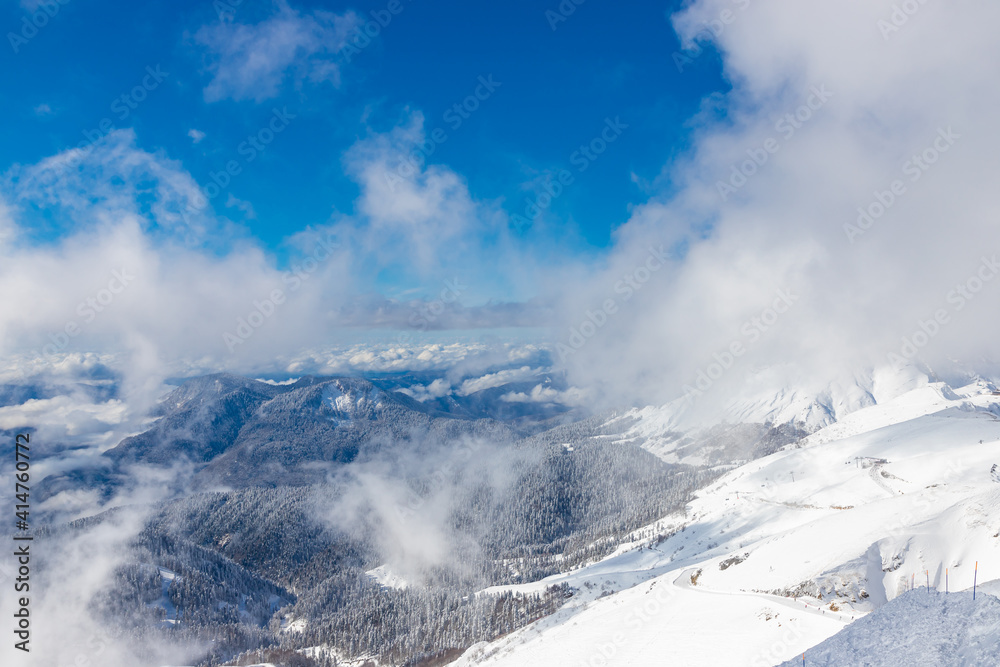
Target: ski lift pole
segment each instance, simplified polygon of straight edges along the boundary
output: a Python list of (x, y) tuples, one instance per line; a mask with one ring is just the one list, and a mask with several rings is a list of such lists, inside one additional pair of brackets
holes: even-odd
[(975, 565), (974, 576), (973, 599), (974, 601), (976, 597), (976, 589), (978, 569), (978, 561), (976, 561)]

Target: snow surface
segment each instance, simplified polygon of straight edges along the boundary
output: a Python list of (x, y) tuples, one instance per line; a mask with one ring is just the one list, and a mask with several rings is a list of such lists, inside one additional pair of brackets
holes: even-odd
[(367, 575), (383, 586), (396, 589), (405, 589), (409, 586), (409, 582), (404, 578), (391, 570), (389, 564), (384, 564), (366, 572)]
[(335, 411), (351, 415), (364, 410), (368, 407), (381, 407), (381, 392), (373, 388), (369, 391), (359, 391), (356, 387), (346, 386), (341, 382), (332, 382), (324, 387), (322, 396), (323, 400)]
[[(738, 399), (728, 401), (726, 413), (729, 423), (749, 423), (796, 424), (810, 432), (843, 423), (865, 408), (883, 405), (928, 385), (929, 377), (911, 366), (899, 371), (883, 368), (833, 381), (824, 386), (809, 387), (804, 378), (795, 377), (787, 368), (775, 367), (760, 370), (750, 376), (746, 387)], [(643, 447), (669, 463), (702, 464), (698, 458), (678, 459), (674, 454), (682, 434), (690, 434), (717, 425), (719, 418), (713, 404), (714, 395), (709, 394), (690, 400), (681, 398), (661, 406), (650, 406), (629, 410), (610, 421), (634, 422), (619, 439), (643, 441)], [(862, 419), (861, 430), (871, 430), (875, 425)], [(984, 382), (974, 393), (979, 394), (987, 390)]]
[[(869, 616), (857, 621), (832, 637), (805, 652), (805, 664), (810, 666), (847, 667), (864, 665), (874, 667), (911, 667), (915, 665), (932, 665), (942, 667), (959, 667), (996, 666), (1000, 660), (1000, 600), (990, 595), (978, 595), (974, 601), (971, 593), (946, 593), (917, 589), (900, 596)], [(799, 658), (784, 662), (782, 667), (799, 667), (803, 661)]]
[(164, 624), (173, 625), (181, 622), (177, 620), (178, 613), (176, 608), (170, 599), (169, 592), (170, 587), (178, 577), (175, 572), (163, 567), (157, 567), (158, 573), (161, 579), (161, 597), (149, 606), (158, 606), (163, 608), (165, 612)]
[[(971, 587), (976, 560), (981, 582), (1000, 578), (1000, 485), (989, 475), (992, 464), (1000, 462), (1000, 400), (984, 382), (954, 389), (941, 383), (886, 377), (868, 383), (868, 400), (855, 395), (854, 408), (798, 444), (734, 469), (701, 492), (684, 513), (668, 517), (634, 534), (635, 540), (599, 562), (531, 584), (493, 589), (536, 591), (564, 581), (577, 593), (555, 614), (493, 642), (473, 646), (454, 664), (528, 667), (548, 665), (773, 665), (789, 660), (908, 591), (913, 583), (953, 591)], [(663, 412), (637, 410), (635, 432), (664, 430)], [(844, 665), (880, 664), (853, 660)], [(911, 661), (897, 664), (937, 664)]]

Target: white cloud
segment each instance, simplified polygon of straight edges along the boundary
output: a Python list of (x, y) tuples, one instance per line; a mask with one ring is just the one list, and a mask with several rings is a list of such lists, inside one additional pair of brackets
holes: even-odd
[[(1000, 358), (995, 300), (1000, 294), (1000, 279), (985, 284), (979, 297), (960, 309), (947, 300), (951, 290), (975, 277), (983, 258), (997, 252), (992, 159), (1000, 149), (994, 114), (1000, 94), (993, 67), (1000, 49), (989, 27), (1000, 15), (1000, 6), (983, 1), (957, 5), (927, 3), (887, 40), (877, 25), (893, 13), (893, 2), (852, 1), (821, 5), (788, 1), (734, 5), (727, 0), (699, 0), (674, 19), (682, 34), (690, 36), (727, 9), (737, 16), (716, 38), (732, 91), (712, 101), (695, 121), (691, 151), (666, 165), (657, 186), (664, 193), (635, 208), (629, 221), (617, 230), (606, 265), (569, 269), (547, 284), (560, 311), (559, 339), (567, 345), (575, 329), (594, 334), (565, 360), (573, 385), (599, 388), (607, 402), (659, 402), (673, 398), (737, 341), (747, 351), (714, 384), (712, 401), (723, 403), (728, 385), (738, 386), (753, 369), (790, 361), (811, 377), (833, 377), (843, 370), (880, 364), (940, 308), (952, 318), (920, 353), (934, 365), (948, 358)], [(844, 230), (897, 179), (906, 187), (887, 212), (851, 244)], [(773, 138), (778, 146), (763, 165), (744, 168), (752, 174), (724, 201), (717, 188)], [(772, 304), (778, 289), (792, 290), (796, 305), (763, 331), (751, 323)], [(654, 273), (640, 267), (660, 244), (676, 257)], [(934, 156), (933, 144), (950, 129), (960, 136), (946, 152)], [(914, 181), (912, 157), (926, 152), (935, 162)], [(822, 106), (812, 94), (823, 86), (833, 94)], [(597, 313), (607, 299), (615, 300), (614, 315)], [(643, 278), (640, 289), (629, 288), (623, 278)], [(801, 115), (794, 123), (776, 124), (790, 113)], [(744, 333), (744, 324), (761, 334), (756, 339)], [(800, 111), (810, 100), (818, 109)]]
[(584, 389), (572, 387), (565, 390), (560, 390), (539, 384), (532, 388), (530, 392), (509, 392), (501, 397), (502, 401), (514, 403), (536, 403), (559, 404), (567, 406), (584, 406), (593, 400), (593, 393)]
[(371, 231), (370, 248), (382, 253), (405, 252), (420, 266), (427, 267), (435, 265), (446, 256), (450, 258), (461, 256), (463, 247), (488, 231), (489, 212), (479, 210), (461, 177), (449, 169), (435, 165), (424, 166), (412, 158), (414, 148), (422, 143), (425, 137), (423, 115), (414, 112), (405, 123), (386, 133), (375, 134), (355, 145), (347, 154), (345, 161), (348, 171), (362, 187), (362, 195), (357, 204), (359, 211), (367, 217)]
[(275, 14), (257, 24), (222, 22), (201, 27), (194, 36), (195, 42), (205, 50), (206, 67), (212, 78), (203, 91), (206, 102), (215, 102), (225, 99), (263, 101), (277, 96), (285, 80), (290, 77), (298, 83), (308, 80), (313, 83), (327, 81), (339, 86), (340, 73), (334, 57), (345, 43), (349, 32), (357, 23), (357, 17), (351, 12), (340, 14), (319, 10), (309, 13), (301, 13), (282, 1), (277, 3)]
[(58, 428), (59, 432), (53, 432), (50, 437), (58, 438), (73, 437), (88, 433), (105, 431), (124, 420), (125, 412), (125, 405), (120, 400), (112, 400), (102, 403), (82, 402), (71, 396), (57, 396), (50, 399), (40, 399), (30, 400), (21, 405), (0, 407), (0, 429), (13, 429), (29, 425), (36, 427), (51, 427)]
[(193, 144), (198, 144), (205, 138), (206, 134), (199, 130), (193, 128), (188, 130), (187, 136), (192, 139)]
[(459, 395), (466, 396), (473, 393), (515, 382), (528, 381), (538, 376), (542, 369), (534, 369), (528, 366), (524, 366), (519, 368), (503, 370), (476, 378), (463, 381), (458, 390)]
[(147, 152), (137, 147), (135, 132), (129, 128), (114, 131), (95, 143), (79, 148), (69, 149), (28, 166), (17, 165), (5, 175), (9, 201), (15, 205), (23, 202), (32, 207), (46, 207), (52, 214), (53, 222), (62, 232), (93, 229), (122, 222), (126, 218), (154, 233), (164, 233), (193, 244), (201, 245), (219, 231), (219, 223), (212, 218), (211, 212), (198, 207), (204, 198), (198, 184), (179, 163), (161, 154)]
[(411, 387), (400, 389), (400, 393), (408, 395), (416, 400), (421, 402), (449, 395), (452, 391), (451, 385), (447, 380), (439, 378), (426, 385), (415, 385)]
[(230, 192), (227, 197), (226, 204), (226, 208), (235, 208), (243, 212), (245, 218), (250, 219), (256, 219), (256, 213), (253, 205), (249, 202), (238, 198)]
[(18, 227), (12, 216), (12, 210), (2, 195), (0, 195), (0, 246), (9, 244), (13, 242), (18, 232)]
[[(427, 278), (436, 277), (443, 288), (450, 281), (458, 280), (469, 287), (461, 293), (461, 301), (485, 302), (500, 295), (514, 302), (530, 298), (560, 260), (558, 252), (535, 256), (535, 248), (510, 234), (507, 218), (496, 201), (482, 201), (473, 197), (461, 175), (444, 165), (428, 163), (420, 148), (434, 128), (425, 128), (423, 114), (409, 111), (402, 123), (386, 132), (372, 132), (346, 152), (344, 162), (347, 172), (360, 186), (361, 194), (355, 203), (362, 224), (356, 224), (352, 236), (361, 251), (384, 265), (396, 265), (413, 284), (426, 284)], [(517, 313), (505, 316), (512, 326), (524, 326)]]
[[(406, 331), (387, 335), (369, 331), (362, 331), (363, 342), (308, 350), (297, 353), (286, 363), (285, 371), (291, 373), (335, 375), (365, 372), (388, 372), (409, 370), (422, 371), (444, 371), (461, 376), (473, 375), (515, 359), (537, 361), (546, 354), (537, 344), (499, 340), (492, 336), (474, 339), (445, 332), (433, 337), (447, 342), (429, 342), (430, 335)], [(443, 390), (444, 384), (437, 384), (435, 391)]]

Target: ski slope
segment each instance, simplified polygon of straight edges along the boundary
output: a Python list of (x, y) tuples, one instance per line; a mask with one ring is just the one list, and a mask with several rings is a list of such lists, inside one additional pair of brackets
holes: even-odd
[[(943, 593), (918, 589), (900, 596), (869, 616), (860, 620), (807, 652), (807, 664), (820, 667), (841, 667), (851, 665), (867, 665), (873, 667), (910, 667), (914, 665), (933, 665), (939, 667), (991, 667), (997, 664), (1000, 653), (1000, 600), (990, 595), (978, 595), (974, 601), (971, 593)], [(798, 667), (802, 661), (793, 658), (781, 667)]]
[(565, 581), (578, 591), (562, 611), (496, 641), (471, 647), (455, 665), (535, 666), (550, 665), (775, 665), (798, 655), (907, 591), (911, 583), (955, 591), (972, 585), (975, 561), (979, 561), (979, 582), (1000, 578), (1000, 486), (989, 473), (992, 465), (1000, 462), (1000, 400), (987, 382), (954, 389), (942, 383), (916, 382), (903, 392), (845, 415), (798, 444), (732, 470), (700, 493), (682, 515), (666, 517), (650, 528), (665, 538), (636, 540), (600, 562), (512, 590), (529, 591)]

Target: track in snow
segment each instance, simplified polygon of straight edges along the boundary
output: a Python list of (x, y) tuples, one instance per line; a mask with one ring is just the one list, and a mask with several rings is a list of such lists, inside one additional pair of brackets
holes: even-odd
[(884, 477), (882, 475), (882, 464), (876, 464), (871, 467), (869, 475), (876, 484), (885, 491), (892, 496), (896, 496), (897, 492), (893, 489), (884, 481)]
[(731, 592), (710, 590), (703, 586), (691, 583), (691, 575), (700, 568), (687, 568), (672, 582), (675, 587), (697, 591), (708, 594), (728, 596), (736, 595), (756, 597), (762, 600), (776, 604), (802, 612), (810, 613), (817, 616), (824, 616), (850, 624), (859, 614), (852, 615), (808, 605), (795, 599), (764, 593), (745, 591), (735, 591)]

